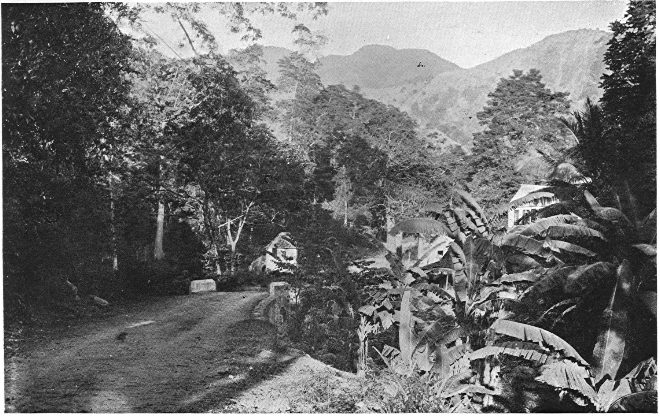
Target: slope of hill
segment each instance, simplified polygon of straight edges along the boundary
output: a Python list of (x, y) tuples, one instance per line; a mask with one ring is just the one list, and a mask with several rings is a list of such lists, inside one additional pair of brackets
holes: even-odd
[(320, 64), (319, 73), (325, 85), (342, 84), (350, 88), (355, 84), (362, 88), (384, 88), (403, 85), (411, 82), (428, 81), (440, 73), (460, 69), (457, 65), (441, 58), (428, 50), (418, 49), (396, 49), (390, 46), (378, 45), (366, 45), (349, 56), (332, 55), (320, 58)]
[(547, 86), (553, 90), (568, 91), (574, 106), (579, 106), (588, 97), (598, 99), (602, 93), (599, 87), (600, 77), (606, 70), (603, 60), (610, 34), (606, 32), (591, 30), (576, 30), (550, 36), (526, 48), (513, 51), (493, 60), (473, 68), (440, 73), (429, 82), (418, 82), (400, 86), (385, 88), (372, 88), (363, 90), (366, 96), (397, 106), (406, 111), (417, 120), (422, 128), (439, 130), (456, 140), (467, 145), (471, 144), (472, 133), (480, 129), (475, 115), (486, 103), (488, 93), (494, 89), (499, 79), (510, 75), (514, 69), (528, 70), (532, 68), (539, 69)]
[[(451, 144), (456, 142), (469, 147), (472, 140), (472, 134), (480, 129), (476, 115), (487, 102), (487, 94), (494, 89), (499, 79), (510, 75), (514, 69), (528, 70), (532, 68), (539, 69), (547, 86), (553, 90), (567, 91), (576, 108), (588, 97), (598, 99), (602, 93), (599, 87), (600, 77), (606, 70), (603, 59), (611, 34), (603, 31), (583, 29), (565, 32), (547, 37), (529, 47), (512, 51), (493, 60), (472, 68), (464, 69), (426, 50), (414, 49), (398, 50), (388, 46), (368, 45), (348, 56), (333, 55), (320, 58), (319, 74), (325, 85), (342, 84), (350, 88), (354, 85), (359, 86), (365, 96), (393, 105), (407, 112), (418, 121), (422, 135), (439, 145), (443, 142)], [(284, 48), (264, 47), (264, 67), (273, 81), (277, 79), (278, 73), (277, 60), (291, 52)], [(420, 61), (424, 66), (418, 67)]]

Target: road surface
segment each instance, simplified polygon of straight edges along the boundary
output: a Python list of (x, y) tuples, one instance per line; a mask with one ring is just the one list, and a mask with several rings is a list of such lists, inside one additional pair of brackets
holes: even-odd
[(232, 399), (285, 371), (289, 361), (275, 357), (269, 351), (275, 351), (276, 333), (273, 326), (265, 322), (251, 319), (251, 313), (256, 303), (267, 295), (259, 292), (241, 292), (212, 293), (164, 298), (100, 322), (89, 323), (54, 338), (50, 341), (33, 347), (25, 354), (8, 359), (5, 364), (5, 388), (6, 412), (194, 412), (221, 411), (234, 402)]

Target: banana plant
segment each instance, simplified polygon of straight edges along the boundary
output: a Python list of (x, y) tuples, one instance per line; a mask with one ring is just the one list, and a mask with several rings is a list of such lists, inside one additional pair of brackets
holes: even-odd
[(379, 285), (369, 305), (359, 311), (372, 322), (379, 323), (384, 330), (396, 323), (399, 333), (399, 348), (387, 347), (379, 353), (388, 366), (398, 373), (410, 374), (414, 371), (448, 373), (455, 364), (453, 358), (470, 348), (470, 339), (493, 320), (488, 315), (497, 310), (499, 303), (498, 293), (505, 293), (509, 289), (504, 282), (493, 283), (501, 274), (496, 261), (498, 247), (492, 245), (489, 239), (491, 231), (484, 213), (475, 201), (467, 194), (461, 191), (455, 191), (456, 202), (441, 216), (442, 222), (428, 217), (403, 221), (393, 227), (392, 232), (427, 234), (446, 233), (451, 239), (437, 249), (445, 254), (440, 261), (420, 268), (418, 263), (405, 263), (393, 253), (389, 257), (394, 280)]
[[(489, 344), (469, 354), (472, 368), (484, 368), (478, 365), (488, 360), (490, 367), (501, 367), (505, 361), (502, 357), (512, 357), (526, 362), (536, 370), (534, 381), (560, 391), (560, 396), (570, 396), (578, 405), (598, 411), (657, 412), (657, 369), (654, 357), (643, 360), (624, 376), (610, 379), (599, 384), (593, 374), (599, 371), (589, 364), (575, 349), (571, 344), (549, 331), (533, 326), (508, 320), (498, 320), (489, 329)], [(502, 384), (493, 383), (491, 377), (487, 386), (492, 389), (492, 396), (504, 396)], [(485, 380), (483, 376), (476, 380)], [(459, 384), (458, 389), (464, 387)]]

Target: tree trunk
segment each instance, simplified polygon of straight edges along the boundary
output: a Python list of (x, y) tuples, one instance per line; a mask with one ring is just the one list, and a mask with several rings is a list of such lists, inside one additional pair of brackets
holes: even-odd
[(154, 260), (163, 260), (165, 256), (163, 248), (164, 224), (165, 209), (164, 202), (162, 201), (164, 189), (162, 183), (162, 165), (164, 157), (161, 154), (158, 167), (159, 192), (158, 199), (158, 205), (156, 234), (154, 244)]
[(216, 268), (216, 273), (218, 276), (222, 276), (221, 263), (219, 257), (219, 251), (215, 242), (212, 242), (215, 255), (215, 261), (214, 261)]
[(391, 235), (389, 232), (395, 225), (394, 219), (388, 211), (386, 214), (386, 247), (390, 252), (399, 254), (398, 253), (400, 250), (402, 244), (401, 239), (402, 241), (402, 234), (400, 233), (396, 235)]
[(115, 278), (118, 271), (118, 258), (117, 241), (115, 221), (115, 204), (114, 193), (113, 188), (111, 183), (110, 190), (110, 229), (111, 233), (112, 255), (113, 271)]
[(210, 202), (205, 192), (204, 202), (202, 204), (203, 215), (205, 226), (210, 243), (211, 249), (215, 255), (214, 263), (216, 269), (216, 273), (218, 276), (222, 276), (221, 266), (219, 258), (219, 253), (218, 246), (215, 235), (213, 225), (211, 220), (210, 207)]
[(157, 225), (155, 241), (154, 246), (154, 260), (161, 260), (165, 257), (163, 249), (164, 222), (165, 208), (164, 203), (159, 198), (158, 204)]
[(250, 210), (255, 203), (251, 202), (245, 206), (244, 212), (242, 216), (238, 218), (239, 224), (235, 236), (232, 236), (231, 225), (234, 220), (227, 220), (226, 224), (227, 243), (229, 246), (231, 251), (229, 268), (232, 275), (236, 272), (236, 252), (237, 244), (241, 235), (243, 228), (245, 224)]

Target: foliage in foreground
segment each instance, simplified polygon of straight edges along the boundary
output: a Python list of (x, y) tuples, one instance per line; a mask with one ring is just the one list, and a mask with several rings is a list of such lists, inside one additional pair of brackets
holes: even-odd
[[(408, 376), (437, 377), (435, 399), (448, 406), (460, 404), (467, 396), (471, 405), (483, 410), (496, 409), (517, 411), (654, 410), (657, 402), (655, 351), (655, 245), (655, 213), (635, 227), (618, 209), (601, 206), (587, 191), (581, 200), (584, 218), (573, 214), (550, 215), (527, 225), (520, 225), (504, 235), (492, 235), (481, 210), (468, 195), (458, 192), (455, 205), (439, 213), (436, 205), (430, 208), (442, 222), (431, 228), (430, 220), (409, 222), (405, 228), (409, 232), (437, 234), (445, 230), (452, 239), (441, 261), (428, 266), (407, 268), (393, 258), (391, 277), (370, 289), (370, 303), (359, 310), (363, 317), (360, 330), (367, 334), (398, 328), (398, 348), (386, 346), (377, 352), (392, 372)], [(568, 338), (564, 339), (547, 329), (554, 330)], [(520, 391), (537, 396), (522, 397)]]

